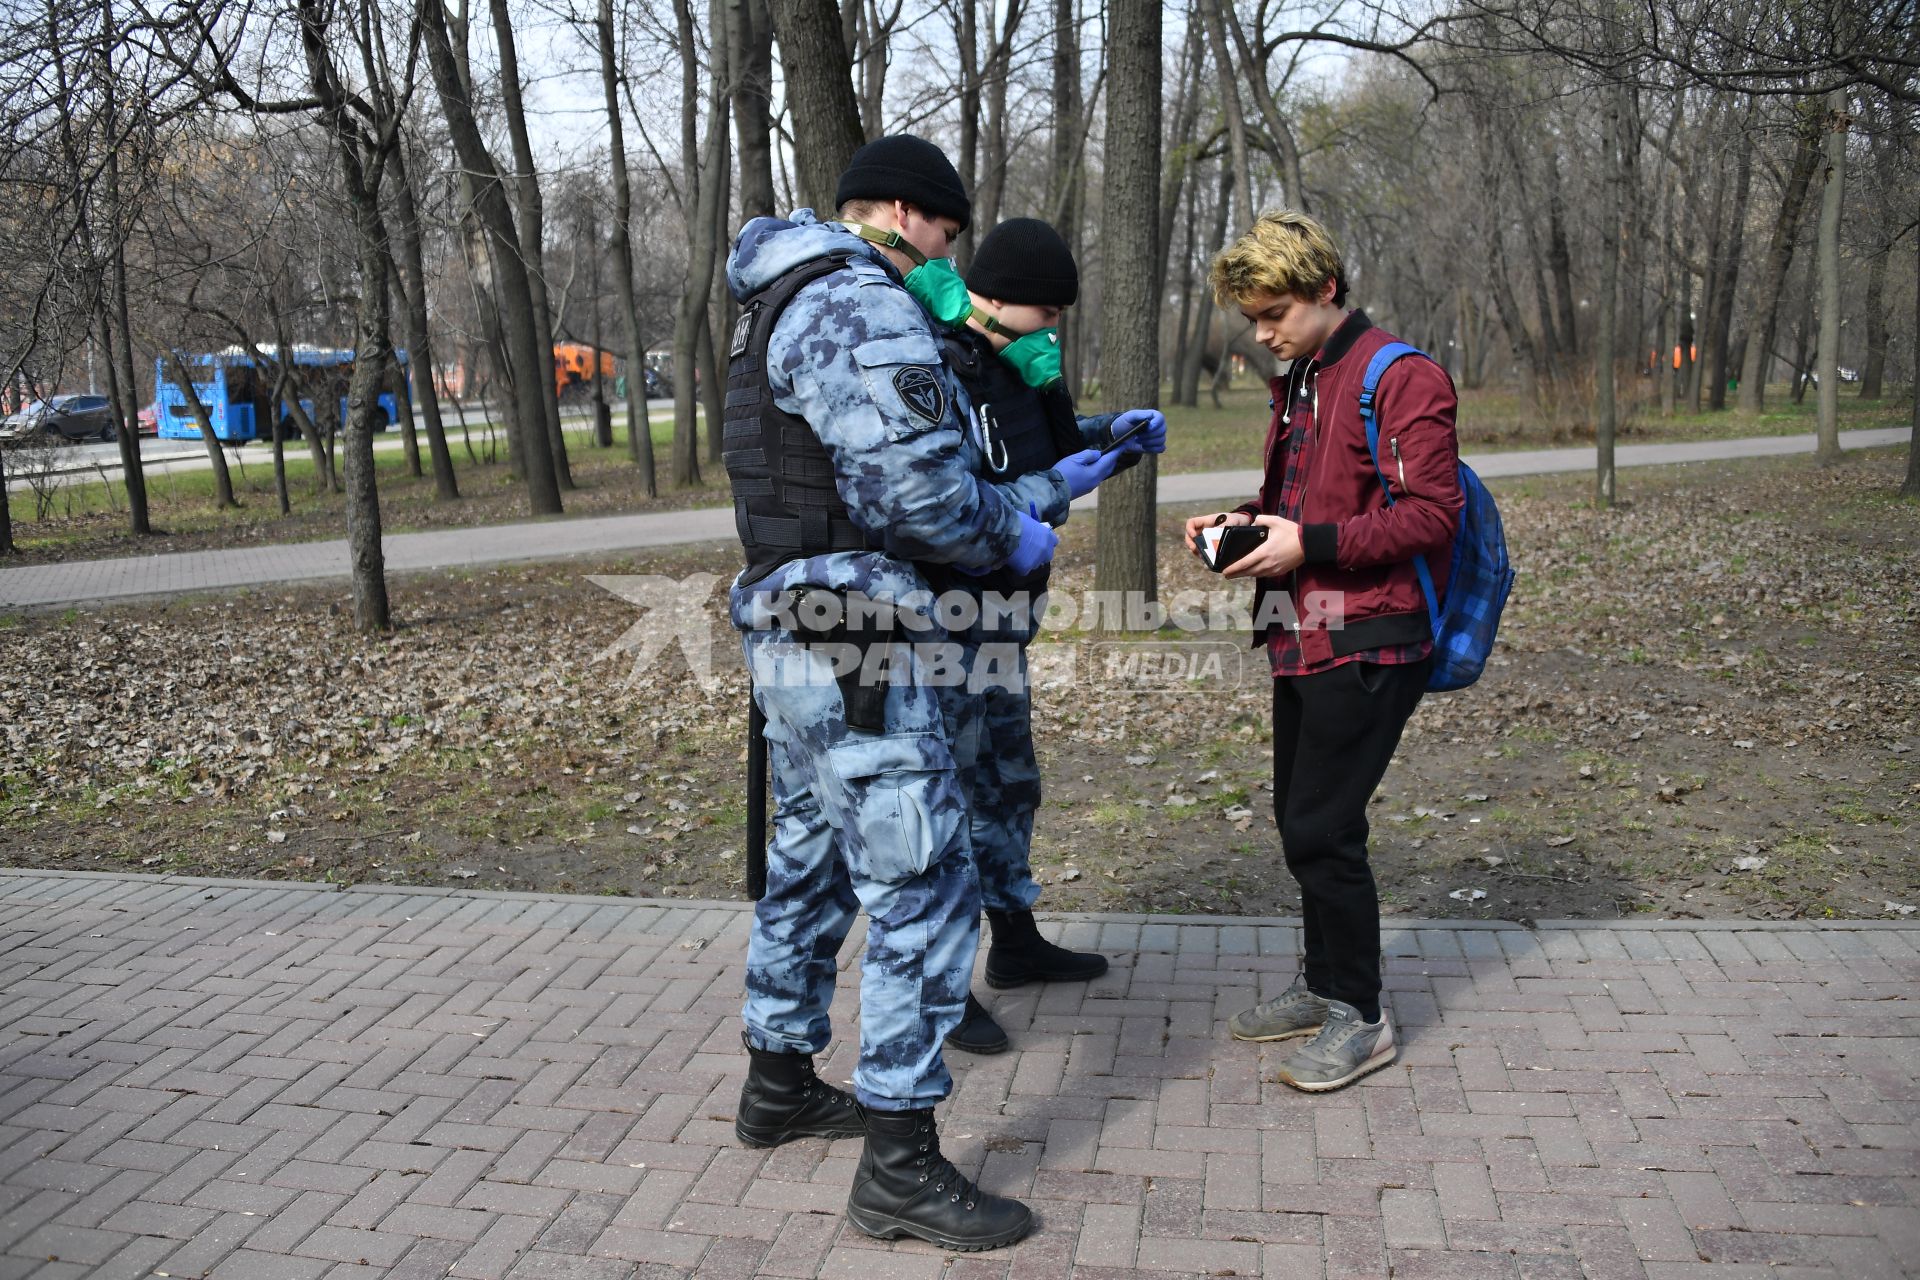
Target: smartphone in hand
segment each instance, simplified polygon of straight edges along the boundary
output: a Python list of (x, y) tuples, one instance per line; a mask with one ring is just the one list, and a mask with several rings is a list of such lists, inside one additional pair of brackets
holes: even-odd
[(1200, 531), (1203, 557), (1208, 568), (1216, 572), (1221, 572), (1249, 554), (1265, 541), (1270, 531), (1267, 526), (1257, 525), (1211, 526)]
[(1101, 449), (1102, 454), (1113, 452), (1134, 436), (1138, 434), (1148, 425), (1149, 419), (1144, 416), (1137, 420), (1126, 430), (1114, 438)]

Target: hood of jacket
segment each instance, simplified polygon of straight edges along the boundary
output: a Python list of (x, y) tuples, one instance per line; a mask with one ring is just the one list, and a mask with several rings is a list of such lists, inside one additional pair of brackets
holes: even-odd
[(880, 249), (850, 232), (837, 222), (822, 222), (811, 209), (794, 210), (788, 218), (761, 217), (749, 221), (740, 232), (729, 255), (726, 270), (728, 286), (735, 300), (743, 303), (792, 270), (808, 262), (832, 254), (850, 254), (874, 260), (890, 272), (895, 271)]

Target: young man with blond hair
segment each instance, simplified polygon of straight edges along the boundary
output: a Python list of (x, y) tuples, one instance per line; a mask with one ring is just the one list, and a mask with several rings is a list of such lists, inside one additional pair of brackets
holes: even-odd
[(1187, 521), (1187, 545), (1198, 554), (1201, 530), (1214, 525), (1264, 525), (1267, 539), (1224, 571), (1229, 578), (1256, 578), (1256, 637), (1268, 647), (1273, 675), (1273, 801), (1286, 863), (1302, 892), (1304, 969), (1283, 994), (1234, 1016), (1229, 1029), (1237, 1040), (1274, 1041), (1311, 1036), (1279, 1069), (1280, 1080), (1310, 1093), (1335, 1090), (1391, 1063), (1397, 1054), (1391, 1025), (1381, 1007), (1380, 909), (1367, 849), (1367, 806), (1428, 683), (1433, 636), (1416, 560), (1424, 555), (1442, 594), (1460, 506), (1454, 391), (1446, 371), (1422, 356), (1392, 362), (1377, 386), (1379, 467), (1370, 451), (1359, 399), (1370, 360), (1395, 338), (1346, 305), (1347, 273), (1337, 247), (1322, 226), (1302, 213), (1268, 212), (1212, 263), (1211, 282), (1219, 304), (1235, 306), (1254, 326), (1256, 340), (1290, 367), (1272, 382), (1273, 403), (1260, 496), (1236, 509)]

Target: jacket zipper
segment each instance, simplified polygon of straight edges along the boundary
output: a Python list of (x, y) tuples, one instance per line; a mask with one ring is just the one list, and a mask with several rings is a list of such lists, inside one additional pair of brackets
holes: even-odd
[(1404, 461), (1401, 457), (1396, 437), (1390, 437), (1390, 444), (1391, 450), (1397, 465), (1400, 484), (1404, 495), (1406, 489), (1404, 471)]

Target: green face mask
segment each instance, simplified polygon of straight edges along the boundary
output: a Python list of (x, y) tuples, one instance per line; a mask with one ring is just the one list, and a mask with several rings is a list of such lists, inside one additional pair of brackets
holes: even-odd
[(1063, 376), (1062, 355), (1057, 327), (1050, 327), (1025, 334), (1018, 334), (1001, 324), (999, 320), (976, 306), (971, 311), (971, 318), (989, 333), (1010, 338), (1009, 344), (998, 353), (1019, 375), (1027, 386), (1043, 391)]
[(930, 260), (896, 231), (885, 231), (863, 224), (847, 223), (848, 227), (858, 236), (873, 243), (902, 252), (918, 265), (904, 275), (903, 283), (906, 290), (920, 302), (940, 325), (946, 328), (956, 328), (965, 322), (972, 310), (972, 304), (964, 281), (948, 258)]
[(1029, 387), (1043, 391), (1064, 376), (1058, 328), (1046, 328), (1019, 337), (1000, 352), (1000, 357), (1012, 367)]
[(951, 329), (964, 323), (972, 308), (967, 287), (950, 259), (943, 258), (928, 261), (916, 267), (904, 277), (904, 288), (922, 303), (940, 326)]

